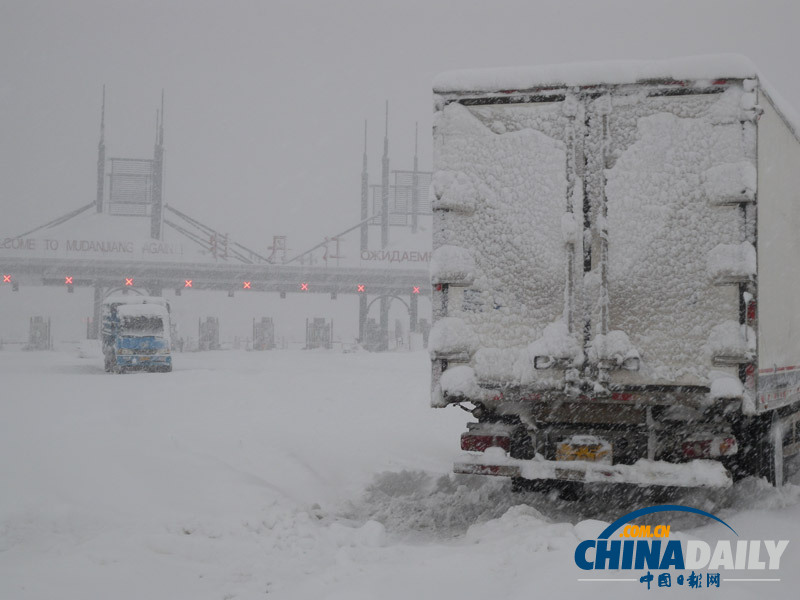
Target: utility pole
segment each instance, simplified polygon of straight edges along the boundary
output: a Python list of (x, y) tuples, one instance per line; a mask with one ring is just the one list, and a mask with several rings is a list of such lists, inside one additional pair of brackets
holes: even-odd
[(411, 206), (412, 218), (412, 234), (417, 233), (418, 227), (419, 197), (418, 156), (418, 123), (415, 123), (415, 147), (413, 163), (412, 188)]
[(153, 200), (151, 214), (151, 238), (160, 240), (162, 236), (163, 183), (164, 159), (164, 92), (162, 89), (161, 110), (157, 117), (157, 124), (156, 141), (154, 150), (153, 173)]
[(388, 151), (389, 147), (388, 134), (388, 127), (389, 105), (387, 99), (386, 104), (386, 122), (385, 127), (384, 150), (382, 162), (381, 199), (381, 248), (385, 250), (389, 241), (389, 160)]
[(105, 154), (104, 131), (105, 103), (105, 84), (103, 87), (100, 132), (100, 137), (98, 147), (97, 175), (96, 213), (103, 213), (104, 188), (105, 172)]
[(369, 193), (368, 170), (367, 165), (368, 161), (367, 152), (367, 122), (365, 119), (364, 130), (364, 147), (363, 162), (361, 178), (361, 224), (360, 235), (361, 233), (360, 248), (362, 253), (368, 250), (368, 231), (369, 225), (367, 221), (369, 214)]

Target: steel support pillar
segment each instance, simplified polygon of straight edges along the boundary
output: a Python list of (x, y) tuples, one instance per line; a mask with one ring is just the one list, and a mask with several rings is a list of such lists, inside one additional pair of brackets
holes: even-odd
[(101, 311), (102, 309), (102, 304), (104, 297), (104, 290), (102, 286), (96, 285), (94, 286), (93, 309), (93, 314), (88, 333), (88, 339), (99, 339), (100, 325), (102, 317)]
[(416, 333), (417, 329), (418, 321), (418, 295), (413, 293), (410, 297), (409, 310), (409, 319), (410, 317), (409, 332), (412, 333)]
[(386, 297), (380, 297), (380, 345), (378, 349), (380, 351), (387, 351), (389, 348), (389, 314), (390, 298)]
[(384, 153), (382, 159), (381, 199), (381, 248), (385, 250), (389, 242), (389, 161), (388, 150), (389, 146), (388, 137), (388, 100), (386, 103), (386, 128), (384, 142)]
[[(368, 234), (369, 226), (367, 222), (369, 215), (369, 188), (367, 164), (367, 124), (365, 120), (364, 143), (364, 149), (361, 188), (361, 212), (360, 245), (361, 254), (368, 251)], [(363, 335), (363, 330), (359, 332)]]
[(363, 344), (365, 341), (366, 324), (368, 312), (367, 308), (368, 304), (366, 294), (361, 294), (359, 297), (359, 333), (358, 335), (359, 343)]

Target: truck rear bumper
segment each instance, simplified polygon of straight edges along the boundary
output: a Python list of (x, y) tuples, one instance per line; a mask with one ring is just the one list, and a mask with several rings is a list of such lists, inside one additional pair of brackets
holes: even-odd
[(731, 486), (732, 480), (731, 475), (720, 462), (712, 460), (695, 460), (679, 464), (642, 459), (631, 465), (614, 465), (582, 461), (553, 461), (539, 458), (523, 460), (500, 456), (498, 452), (489, 452), (482, 454), (466, 455), (454, 465), (454, 472), (462, 474), (477, 474), (519, 478), (530, 480), (556, 480), (588, 483), (627, 484), (645, 487), (654, 486), (696, 488), (714, 488), (723, 489)]
[(161, 367), (171, 365), (171, 355), (117, 355), (116, 361), (118, 366), (129, 368), (136, 368)]

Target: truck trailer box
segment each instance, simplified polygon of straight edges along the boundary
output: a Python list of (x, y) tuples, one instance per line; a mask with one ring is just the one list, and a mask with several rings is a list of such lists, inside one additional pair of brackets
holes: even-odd
[(721, 55), (652, 62), (623, 62), (449, 72), (439, 76), (434, 83), (434, 212), (432, 274), (434, 322), (430, 337), (433, 406), (461, 405), (475, 416), (460, 440), (465, 453), (455, 471), (511, 476), (517, 484), (542, 480), (723, 487), (734, 478), (755, 474), (781, 485), (788, 457), (800, 451), (800, 147), (792, 113), (764, 84), (753, 65), (741, 56)]

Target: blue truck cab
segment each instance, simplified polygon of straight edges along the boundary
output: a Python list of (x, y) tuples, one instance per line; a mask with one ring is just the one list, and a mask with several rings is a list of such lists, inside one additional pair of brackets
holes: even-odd
[(114, 296), (105, 300), (102, 309), (102, 344), (106, 372), (122, 373), (131, 370), (140, 370), (166, 372), (172, 371), (170, 329), (170, 307), (167, 300), (159, 297), (141, 296)]

